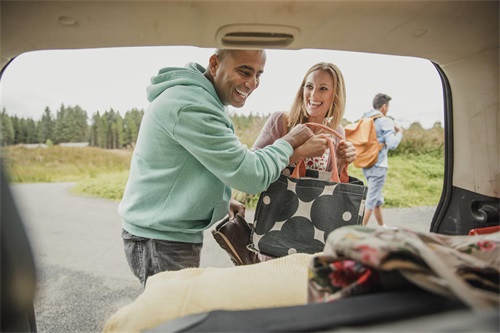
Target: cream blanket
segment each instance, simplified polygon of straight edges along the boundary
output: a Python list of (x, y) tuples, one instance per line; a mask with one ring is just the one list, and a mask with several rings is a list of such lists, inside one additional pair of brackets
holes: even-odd
[(193, 268), (176, 271), (160, 273), (149, 278), (144, 291), (134, 302), (120, 309), (108, 319), (102, 332), (138, 332), (155, 327), (164, 322), (187, 315), (215, 310), (238, 310), (284, 306), (305, 305), (307, 300), (308, 268), (313, 255), (305, 254), (294, 254), (285, 257), (246, 266), (238, 266), (227, 268)]

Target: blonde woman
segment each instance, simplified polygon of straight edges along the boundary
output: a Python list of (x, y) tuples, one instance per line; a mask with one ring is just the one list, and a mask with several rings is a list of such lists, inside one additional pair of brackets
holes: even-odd
[[(311, 122), (327, 126), (333, 129), (345, 137), (344, 128), (340, 123), (343, 118), (346, 98), (344, 78), (338, 67), (334, 64), (321, 62), (314, 65), (307, 71), (298, 90), (290, 112), (275, 112), (269, 117), (251, 149), (260, 149), (272, 143), (286, 134), (290, 129), (299, 124)], [(321, 135), (315, 135), (300, 147), (295, 150), (290, 160), (291, 166), (304, 158), (307, 169), (331, 172), (332, 168), (329, 148), (321, 154), (314, 154), (308, 145), (312, 146), (315, 140), (320, 140)], [(337, 168), (340, 173), (345, 166), (354, 161), (356, 157), (356, 151), (352, 143), (342, 140), (337, 137), (332, 136), (337, 158)], [(259, 253), (259, 261), (266, 261), (273, 258)], [(321, 129), (312, 129), (317, 134), (321, 133)]]
[[(291, 108), (290, 112), (276, 112), (270, 115), (254, 144), (252, 149), (260, 149), (272, 143), (286, 134), (290, 129), (299, 124), (310, 122), (321, 124), (336, 130), (340, 135), (345, 136), (344, 127), (340, 124), (344, 114), (346, 95), (344, 79), (340, 69), (335, 65), (331, 63), (320, 62), (312, 66), (306, 73), (298, 90)], [(315, 170), (326, 171), (332, 171), (329, 148), (319, 157), (308, 150), (307, 143), (301, 147), (297, 148), (290, 160), (291, 165), (304, 158), (306, 162), (306, 168)], [(339, 172), (348, 164), (353, 162), (356, 157), (356, 151), (351, 143), (333, 136), (337, 159), (337, 165)], [(321, 133), (321, 129), (313, 129), (316, 134)], [(309, 140), (317, 140), (317, 136)]]

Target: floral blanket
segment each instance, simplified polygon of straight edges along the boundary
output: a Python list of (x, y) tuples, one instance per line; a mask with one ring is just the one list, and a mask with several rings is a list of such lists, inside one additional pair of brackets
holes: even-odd
[(332, 301), (350, 296), (387, 290), (403, 289), (418, 287), (437, 294), (457, 299), (473, 308), (490, 308), (499, 306), (500, 255), (500, 232), (473, 236), (451, 236), (432, 233), (421, 233), (405, 229), (392, 230), (384, 229), (374, 229), (357, 225), (337, 229), (329, 235), (323, 253), (314, 256), (309, 268), (308, 285), (308, 303), (315, 303)]

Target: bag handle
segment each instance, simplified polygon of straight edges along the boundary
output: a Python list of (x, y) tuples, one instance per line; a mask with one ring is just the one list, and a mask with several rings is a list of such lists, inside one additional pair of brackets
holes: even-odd
[[(332, 166), (332, 170), (331, 174), (330, 181), (335, 182), (339, 182), (348, 183), (349, 179), (347, 169), (347, 165), (345, 165), (339, 177), (339, 174), (337, 166), (335, 148), (333, 144), (333, 139), (327, 138), (330, 151), (330, 157)], [(306, 170), (305, 162), (306, 161), (302, 160), (297, 163), (295, 168), (291, 175), (292, 178), (299, 178), (305, 176)], [(334, 135), (343, 140), (345, 139), (341, 134), (327, 126), (315, 123), (309, 122), (304, 124), (310, 127), (317, 127), (322, 129)]]

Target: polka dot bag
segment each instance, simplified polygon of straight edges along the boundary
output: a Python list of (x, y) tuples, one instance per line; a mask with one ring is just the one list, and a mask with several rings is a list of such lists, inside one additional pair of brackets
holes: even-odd
[[(346, 169), (342, 170), (339, 178), (333, 141), (329, 141), (333, 169), (332, 172), (309, 170), (305, 167), (304, 161), (299, 162), (294, 168), (289, 167), (283, 171), (278, 180), (271, 184), (268, 189), (260, 194), (253, 221), (254, 227), (251, 237), (251, 242), (249, 249), (267, 256), (280, 257), (295, 253), (308, 253), (312, 254), (322, 252), (329, 233), (342, 226), (362, 224), (367, 188), (360, 179), (348, 176)], [(328, 131), (340, 136), (337, 132), (325, 127)]]

